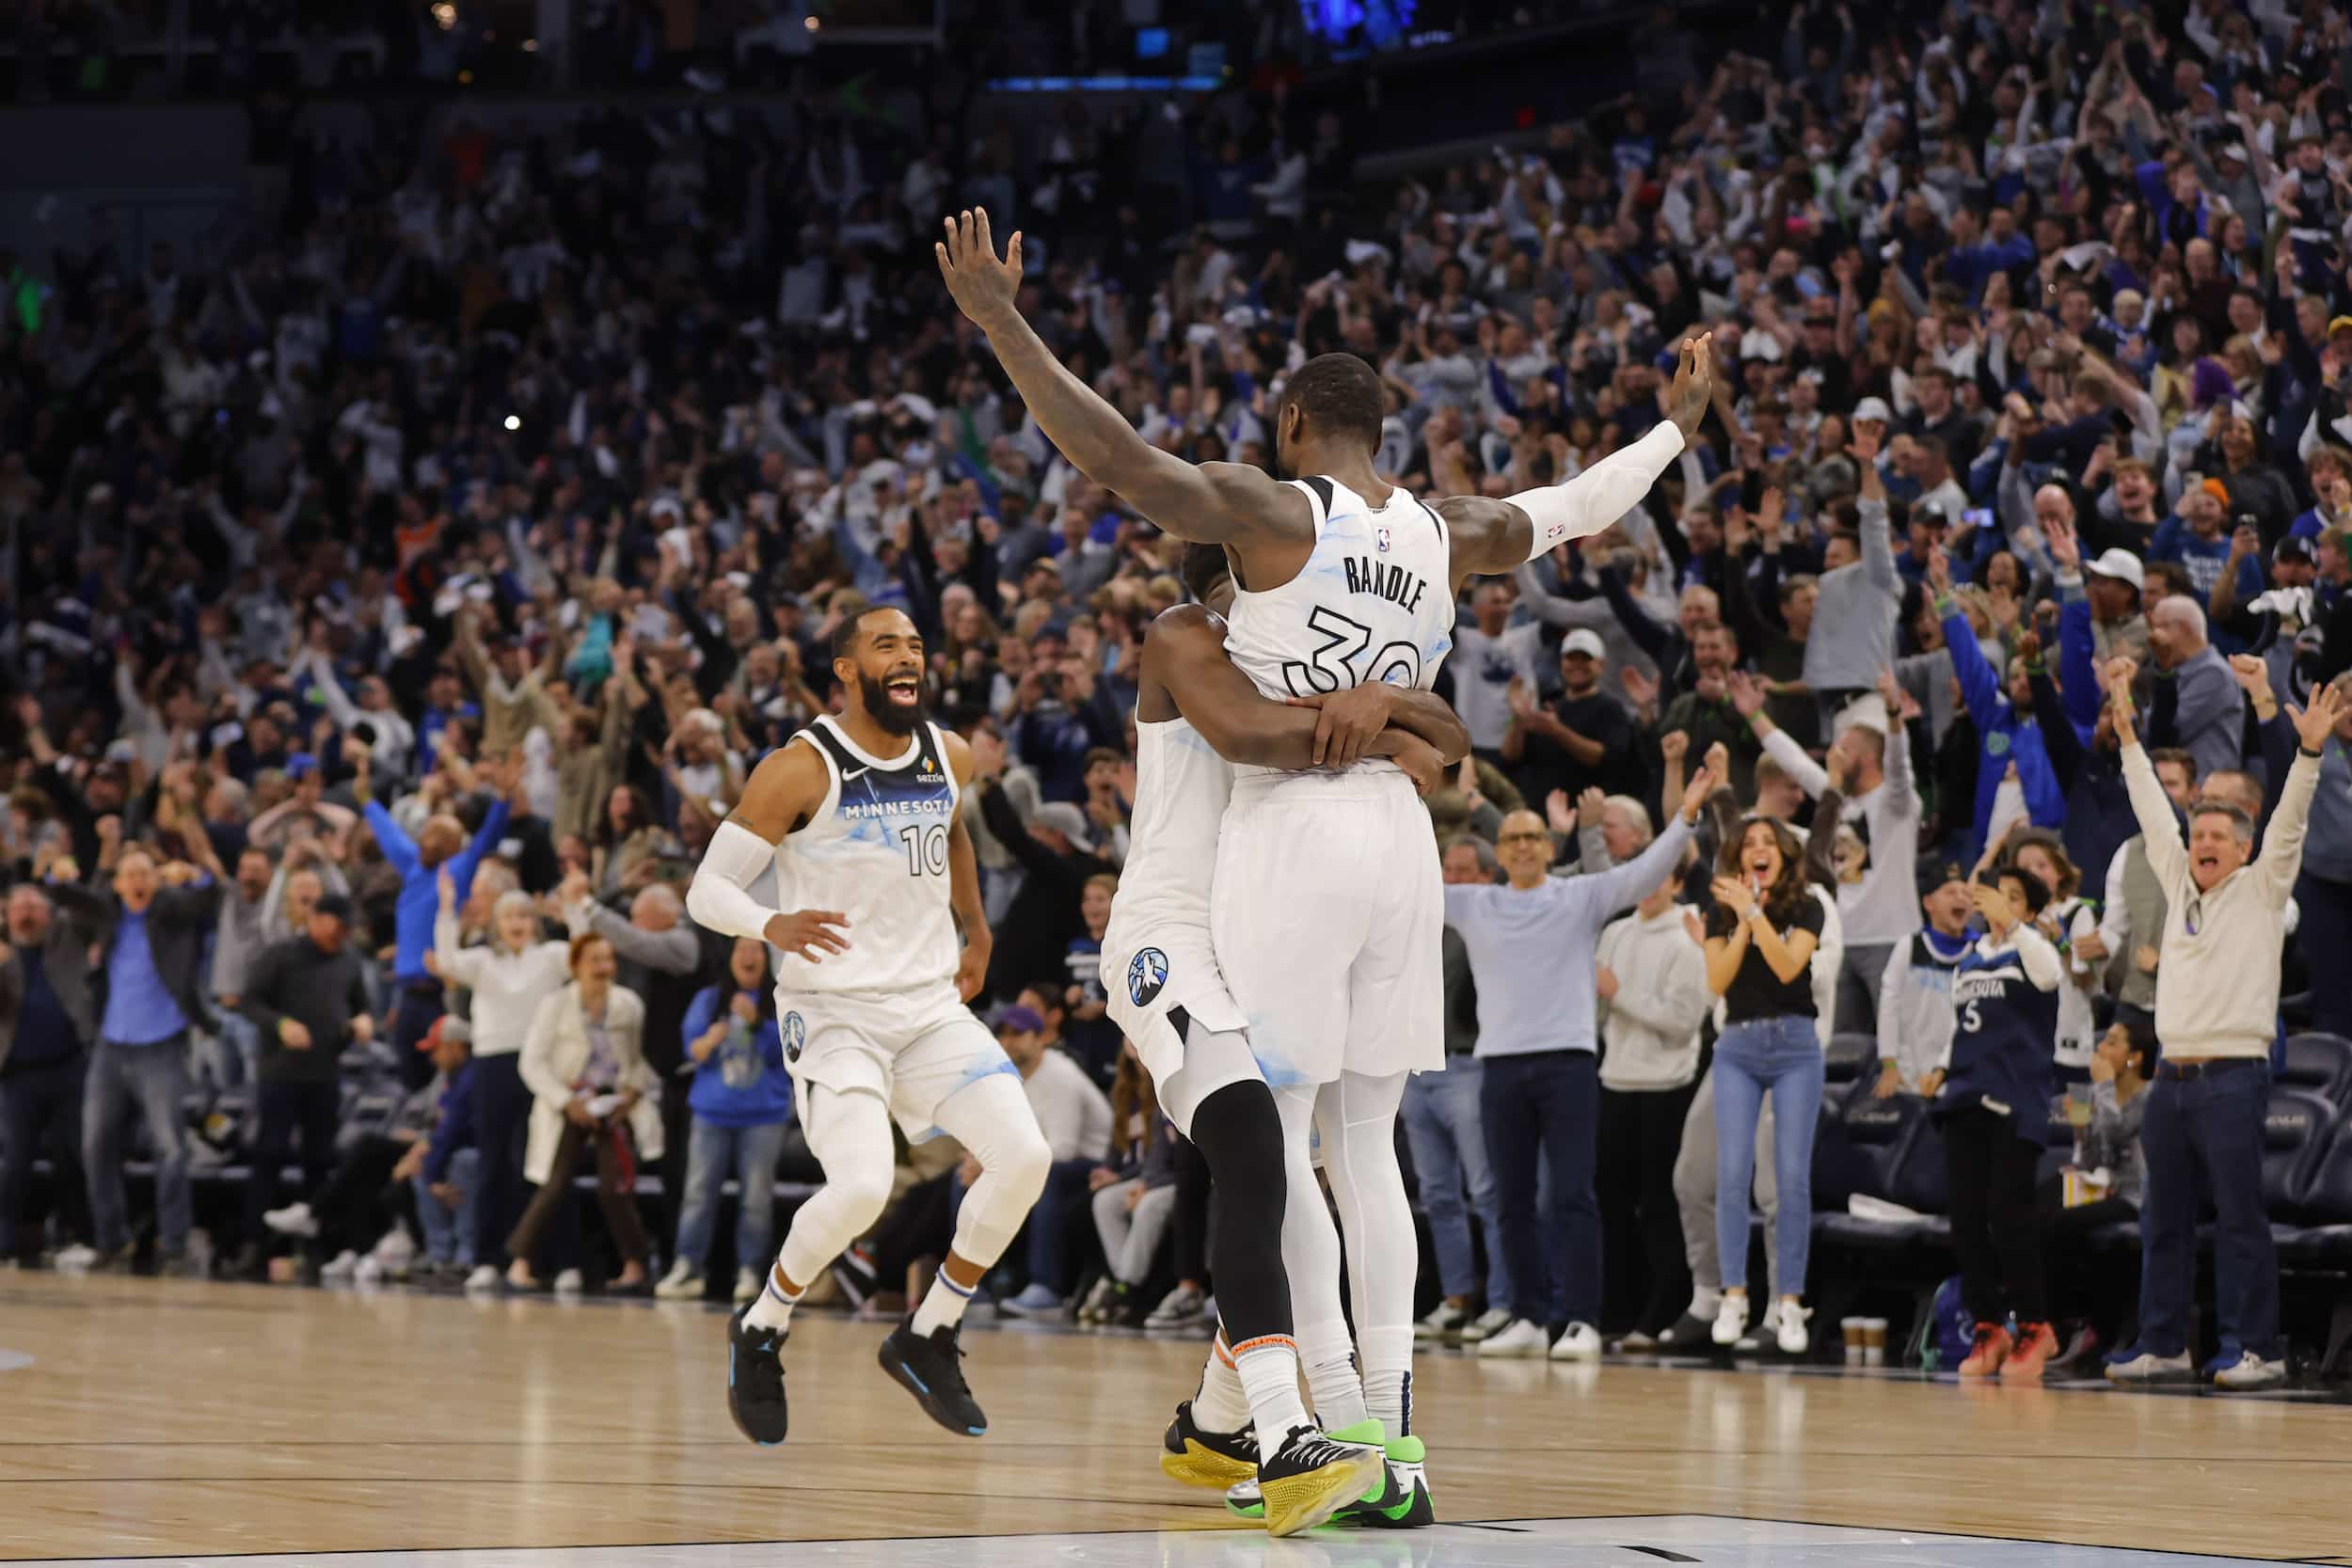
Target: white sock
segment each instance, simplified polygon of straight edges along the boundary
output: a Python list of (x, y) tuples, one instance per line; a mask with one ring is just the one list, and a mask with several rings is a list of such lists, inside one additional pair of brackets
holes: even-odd
[(1294, 1429), (1311, 1424), (1298, 1390), (1299, 1354), (1294, 1341), (1279, 1337), (1264, 1337), (1246, 1342), (1234, 1354), (1234, 1370), (1248, 1396), (1249, 1411), (1254, 1419), (1262, 1463), (1271, 1462)]
[(785, 1293), (782, 1287), (782, 1275), (771, 1266), (766, 1286), (746, 1314), (746, 1323), (755, 1327), (788, 1329), (791, 1315), (801, 1297), (801, 1292)]
[[(1220, 1330), (1215, 1340), (1193, 1405), (1193, 1419), (1203, 1431), (1223, 1433), (1236, 1433), (1250, 1420), (1252, 1412), (1248, 1397)], [(1293, 1393), (1295, 1398), (1295, 1368), (1293, 1371)]]
[(1694, 1285), (1693, 1293), (1688, 1314), (1694, 1319), (1704, 1322), (1712, 1320), (1720, 1311), (1721, 1292), (1720, 1288)]
[(942, 1327), (952, 1327), (960, 1323), (977, 1288), (961, 1286), (953, 1281), (943, 1267), (913, 1317), (913, 1332), (919, 1337), (927, 1337)]
[(1344, 1320), (1314, 1325), (1300, 1325), (1298, 1332), (1299, 1358), (1303, 1364), (1317, 1419), (1326, 1431), (1346, 1428), (1365, 1420), (1369, 1413), (1362, 1384), (1355, 1366), (1353, 1344)]

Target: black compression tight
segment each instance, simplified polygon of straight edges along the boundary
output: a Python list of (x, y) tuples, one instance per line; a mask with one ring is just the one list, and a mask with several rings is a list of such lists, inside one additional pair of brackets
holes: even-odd
[(1281, 1248), (1286, 1195), (1281, 1123), (1271, 1091), (1262, 1081), (1231, 1084), (1204, 1100), (1192, 1117), (1192, 1136), (1211, 1172), (1209, 1259), (1219, 1314), (1230, 1344), (1239, 1345), (1268, 1335), (1289, 1337), (1293, 1331), (1292, 1301)]

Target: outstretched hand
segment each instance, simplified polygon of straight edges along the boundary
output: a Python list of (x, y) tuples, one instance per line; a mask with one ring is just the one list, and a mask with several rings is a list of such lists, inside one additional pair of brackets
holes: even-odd
[(2312, 752), (2320, 752), (2346, 712), (2345, 701), (2332, 682), (2314, 689), (2308, 706), (2299, 711), (2289, 710), (2303, 750)]
[(2054, 516), (2044, 525), (2044, 536), (2052, 559), (2065, 571), (2079, 571), (2081, 567), (2080, 543), (2074, 523), (2069, 519)]
[(1667, 402), (1668, 416), (1687, 440), (1696, 432), (1711, 403), (1713, 395), (1711, 333), (1703, 333), (1694, 339), (1686, 339), (1680, 350)]
[(987, 331), (1015, 313), (1015, 301), (1022, 278), (1022, 234), (1017, 230), (1011, 235), (1004, 258), (997, 258), (985, 209), (970, 209), (945, 219), (945, 240), (935, 244), (935, 253), (949, 291), (961, 313)]

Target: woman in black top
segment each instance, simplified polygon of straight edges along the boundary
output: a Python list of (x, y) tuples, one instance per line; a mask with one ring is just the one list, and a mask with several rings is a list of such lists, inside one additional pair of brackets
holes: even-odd
[(1773, 1226), (1780, 1300), (1779, 1344), (1784, 1353), (1802, 1354), (1809, 1345), (1801, 1298), (1810, 1245), (1810, 1154), (1825, 1073), (1809, 965), (1826, 918), (1807, 886), (1801, 852), (1794, 836), (1776, 820), (1756, 817), (1721, 853), (1705, 942), (1709, 986), (1724, 1002), (1725, 1025), (1714, 1047), (1718, 1245), (1724, 1294), (1712, 1336), (1718, 1344), (1733, 1344), (1746, 1329), (1748, 1218), (1758, 1118), (1766, 1092), (1772, 1097), (1778, 1204)]

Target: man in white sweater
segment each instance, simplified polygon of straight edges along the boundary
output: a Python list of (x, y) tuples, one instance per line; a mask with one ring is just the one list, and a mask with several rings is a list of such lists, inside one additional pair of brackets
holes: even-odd
[(1088, 1209), (1089, 1174), (1107, 1158), (1113, 1118), (1108, 1100), (1067, 1052), (1044, 1045), (1042, 1018), (1030, 1006), (1015, 1005), (998, 1020), (998, 1040), (1023, 1078), (1024, 1090), (1053, 1156), (1048, 1180), (1027, 1220), (1029, 1285), (1003, 1307), (1018, 1316), (1059, 1312), (1072, 1282), (1067, 1276), (1065, 1244), (1071, 1213)]
[(2142, 1127), (2145, 1181), (2139, 1341), (2108, 1367), (2109, 1377), (2124, 1383), (2191, 1375), (2190, 1339), (2201, 1168), (2216, 1212), (2216, 1297), (2221, 1348), (2213, 1381), (2226, 1389), (2265, 1388), (2284, 1380), (2278, 1342), (2278, 1268), (2263, 1196), (2262, 1173), (2271, 1048), (2278, 1030), (2280, 951), (2324, 748), (2344, 704), (2329, 687), (2315, 692), (2308, 709), (2293, 715), (2300, 745), (2267, 829), (2261, 857), (2250, 858), (2256, 825), (2237, 807), (2205, 800), (2191, 810), (2185, 845), (2171, 804), (2132, 727), (2134, 661), (2119, 657), (2106, 666), (2106, 690), (2116, 712), (2126, 784), (2153, 871), (2168, 901), (2157, 972), (2155, 1021), (2162, 1053)]
[(1836, 779), (1846, 797), (1842, 820), (1859, 844), (1859, 858), (1841, 848), (1832, 859), (1837, 872), (1836, 902), (1846, 945), (1838, 978), (1834, 1030), (1870, 1033), (1876, 1026), (1882, 980), (1890, 957), (1919, 929), (1920, 914), (1915, 890), (1921, 808), (1911, 764), (1904, 698), (1891, 670), (1881, 670), (1876, 699), (1865, 694), (1837, 713), (1827, 769), (1817, 763), (1767, 716), (1762, 686), (1741, 674), (1730, 686), (1734, 705), (1755, 731), (1764, 750), (1810, 796), (1816, 797)]

